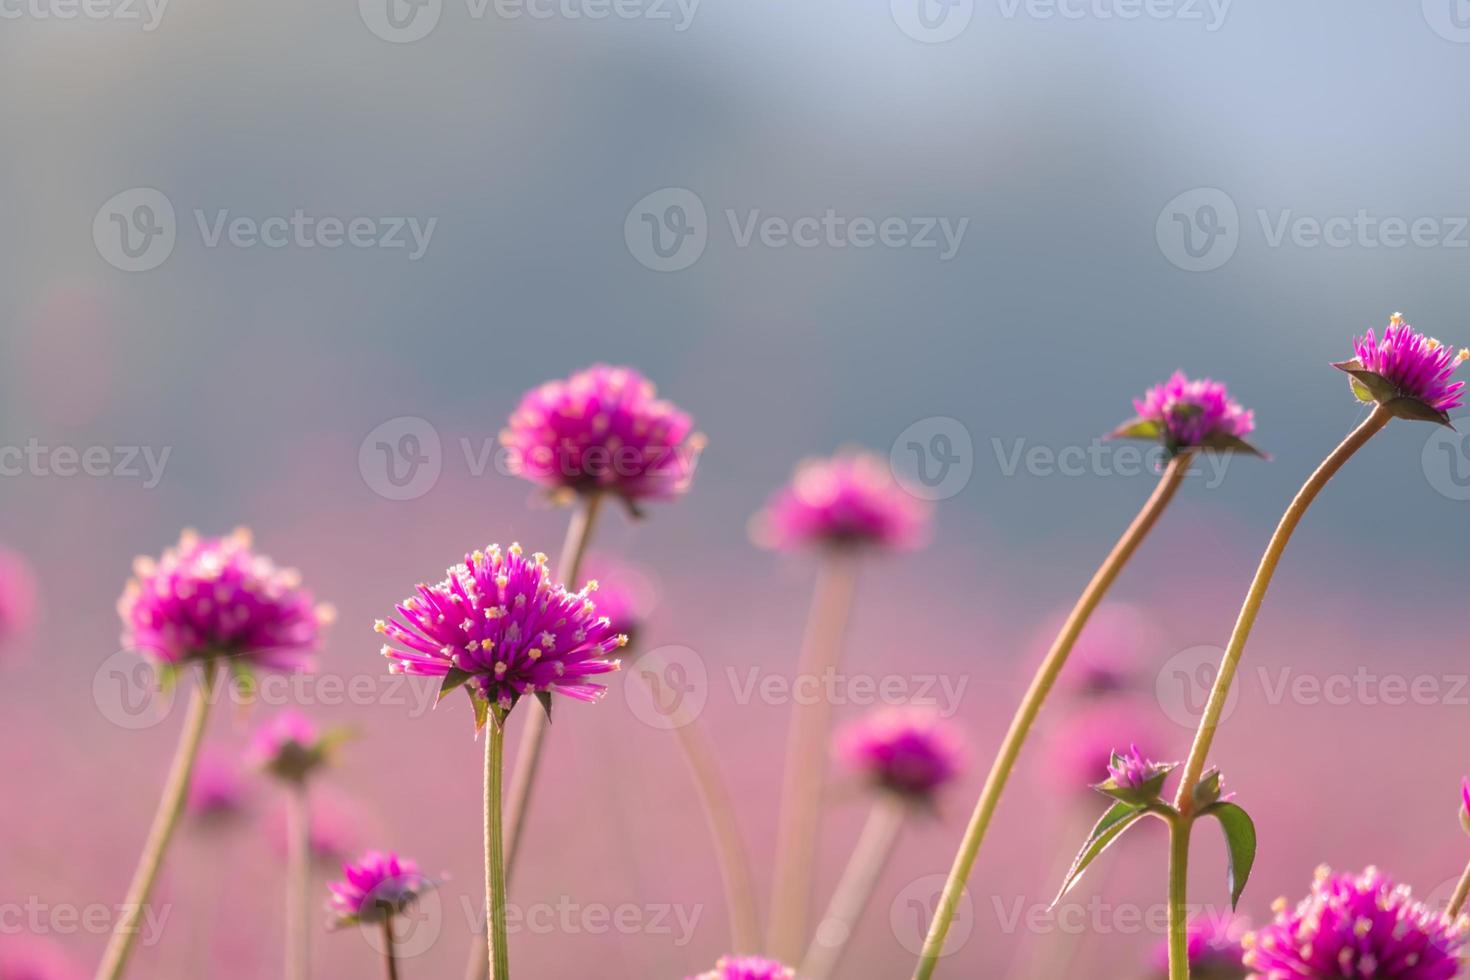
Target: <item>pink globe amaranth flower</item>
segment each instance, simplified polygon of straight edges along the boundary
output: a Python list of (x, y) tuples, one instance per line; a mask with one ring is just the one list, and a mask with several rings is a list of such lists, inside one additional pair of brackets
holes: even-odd
[(0, 980), (82, 980), (86, 975), (75, 963), (54, 944), (32, 937), (16, 934), (0, 935)]
[(1106, 769), (1108, 777), (1120, 788), (1136, 789), (1140, 788), (1159, 775), (1169, 764), (1150, 761), (1144, 758), (1137, 745), (1133, 744), (1127, 753), (1113, 753)]
[[(1247, 972), (1243, 962), (1244, 948), (1242, 940), (1247, 928), (1245, 920), (1234, 916), (1206, 914), (1191, 921), (1187, 926), (1186, 951), (1192, 980), (1243, 980)], [(1157, 980), (1167, 980), (1169, 951), (1166, 939), (1155, 947), (1151, 961)]]
[(687, 977), (686, 980), (795, 980), (795, 970), (776, 961), (757, 956), (725, 956), (718, 959), (714, 969), (694, 976)]
[(596, 605), (598, 612), (609, 619), (614, 632), (628, 636), (631, 645), (657, 602), (658, 588), (644, 569), (623, 561), (602, 555), (591, 555), (585, 563), (587, 577), (597, 582)]
[(1164, 382), (1149, 389), (1142, 397), (1133, 401), (1136, 416), (1110, 434), (1110, 438), (1136, 438), (1161, 441), (1171, 456), (1187, 450), (1233, 450), (1263, 455), (1242, 438), (1254, 429), (1254, 414), (1230, 397), (1225, 384), (1208, 379), (1190, 379), (1181, 371), (1177, 371)]
[(1408, 887), (1398, 886), (1372, 866), (1360, 874), (1333, 874), (1324, 866), (1317, 870), (1312, 890), (1295, 908), (1287, 909), (1284, 898), (1276, 901), (1274, 923), (1246, 936), (1244, 962), (1257, 980), (1290, 980), (1317, 977), (1392, 978), (1396, 980), (1446, 980), (1458, 974), (1466, 920), (1456, 922), (1412, 899)]
[(192, 773), (186, 798), (186, 810), (197, 821), (210, 824), (219, 823), (239, 814), (244, 808), (246, 793), (244, 782), (237, 766), (216, 752), (206, 751), (200, 755)]
[(704, 440), (692, 431), (691, 418), (668, 401), (657, 398), (655, 386), (634, 369), (597, 364), (564, 379), (547, 382), (525, 394), (500, 435), (508, 471), (561, 494), (611, 492), (632, 505), (643, 500), (667, 500), (688, 489)]
[(1458, 365), (1470, 358), (1470, 351), (1463, 349), (1458, 352), (1416, 332), (1399, 313), (1394, 313), (1380, 342), (1371, 328), (1354, 342), (1355, 359), (1332, 364), (1351, 376), (1353, 393), (1363, 402), (1378, 402), (1398, 417), (1449, 424), (1448, 412), (1463, 405), (1459, 397), (1464, 382), (1450, 380)]
[(752, 519), (751, 534), (758, 545), (784, 551), (810, 545), (841, 547), (868, 546), (901, 549), (915, 548), (927, 542), (932, 512), (931, 503), (910, 494), (895, 480), (886, 460), (868, 451), (844, 451), (830, 458), (805, 460), (798, 465), (791, 483), (774, 494), (765, 508)]
[(188, 530), (157, 560), (142, 556), (134, 561), (134, 573), (117, 605), (124, 625), (122, 643), (169, 665), (213, 657), (237, 658), (240, 662), (258, 667), (285, 670), (308, 669), (319, 640), (319, 628), (333, 618), (331, 607), (314, 605), (310, 593), (300, 588), (300, 575), (293, 569), (277, 568), (270, 559), (252, 552), (250, 532), (240, 528), (227, 537), (203, 538)]
[(0, 646), (26, 633), (34, 621), (36, 602), (35, 578), (27, 561), (15, 552), (0, 547)]
[(606, 656), (627, 642), (590, 599), (598, 584), (591, 580), (575, 594), (552, 580), (544, 553), (527, 558), (518, 544), (502, 552), (498, 544), (466, 556), (464, 562), (447, 570), (447, 578), (435, 586), (418, 585), (418, 594), (396, 606), (400, 619), (376, 622), (374, 629), (407, 650), (384, 644), (382, 654), (391, 660), (391, 672), (442, 677), (441, 695), (463, 684), (475, 700), (478, 712), (487, 703), (504, 715), (523, 694), (538, 694), (547, 706), (551, 691), (587, 702), (598, 700), (606, 690), (588, 678), (619, 669), (620, 663)]
[(247, 750), (247, 757), (252, 764), (283, 780), (295, 782), (303, 780), (315, 770), (326, 764), (335, 745), (345, 736), (339, 728), (321, 732), (308, 716), (295, 709), (284, 709), (263, 723), (252, 735)]
[(393, 852), (370, 851), (354, 862), (343, 865), (344, 880), (327, 884), (330, 895), (327, 905), (330, 927), (337, 928), (359, 922), (376, 923), (404, 911), (426, 891), (433, 887), (433, 883), (420, 873), (414, 861), (401, 858)]
[(834, 741), (835, 753), (842, 762), (874, 785), (916, 802), (931, 802), (937, 791), (956, 777), (961, 770), (965, 753), (963, 737), (956, 728), (933, 713), (917, 709), (887, 709), (854, 721), (838, 732)]
[[(1144, 607), (1124, 602), (1105, 602), (1093, 612), (1073, 647), (1058, 683), (1068, 692), (1092, 699), (1114, 696), (1137, 688), (1141, 679), (1139, 666), (1163, 650), (1163, 631), (1158, 624), (1156, 615)], [(1036, 669), (1064, 624), (1069, 609), (1052, 615), (1037, 633), (1034, 656), (1028, 667), (1028, 675)]]

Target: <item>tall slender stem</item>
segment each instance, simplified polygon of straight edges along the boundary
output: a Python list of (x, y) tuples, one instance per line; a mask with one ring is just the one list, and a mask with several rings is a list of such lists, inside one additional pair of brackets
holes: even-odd
[(387, 980), (398, 980), (398, 973), (396, 959), (392, 915), (384, 917), (382, 924), (382, 935), (385, 964), (385, 972)]
[[(773, 956), (788, 962), (801, 955), (806, 939), (825, 771), (826, 739), (832, 707), (824, 698), (812, 698), (808, 704), (794, 704), (788, 744), (775, 868), (776, 877), (767, 937)], [(857, 562), (852, 552), (832, 550), (826, 556), (819, 574), (798, 667), (798, 677), (819, 678), (837, 666), (855, 589)]]
[[(528, 712), (522, 733), (507, 799), (508, 852), (507, 877), (512, 875), (519, 855), (527, 813), (549, 726), (544, 711)], [(573, 512), (558, 564), (553, 570), (556, 577), (569, 588), (574, 589), (600, 510), (603, 494), (593, 493), (581, 497)]]
[(1199, 780), (1244, 648), (1286, 545), (1310, 505), (1325, 485), (1364, 444), (1387, 424), (1392, 416), (1381, 406), (1376, 406), (1370, 415), (1343, 440), (1309, 477), (1285, 511), (1263, 554), (1231, 635), (1180, 779), (1175, 807), (1187, 815), (1192, 805), (1192, 790)]
[[(550, 723), (543, 710), (527, 711), (506, 802), (507, 852), (506, 876), (508, 881), (513, 874), (520, 852), (526, 818)], [(603, 495), (595, 492), (581, 496), (573, 510), (559, 560), (553, 571), (559, 580), (570, 589), (575, 587), (600, 512)], [(473, 938), (466, 973), (467, 980), (475, 980), (485, 975), (488, 959), (486, 937)]]
[(1186, 915), (1188, 854), (1192, 821), (1187, 817), (1174, 817), (1169, 820), (1170, 846), (1168, 877), (1168, 951), (1170, 980), (1189, 980), (1190, 967), (1187, 950), (1187, 928)]
[(907, 803), (893, 794), (884, 793), (875, 803), (828, 907), (809, 946), (799, 974), (805, 980), (826, 980), (834, 974), (853, 932), (877, 885), (880, 876), (892, 853), (907, 813)]
[(201, 665), (199, 681), (192, 691), (179, 741), (153, 821), (118, 920), (96, 975), (97, 980), (117, 980), (122, 977), (138, 931), (144, 910), (183, 809), (193, 769), (204, 732), (213, 696), (218, 667), (211, 659)]
[(735, 814), (734, 804), (721, 775), (716, 756), (697, 720), (689, 718), (676, 728), (679, 743), (701, 799), (715, 846), (725, 888), (730, 924), (732, 949), (744, 952), (756, 951), (760, 945), (760, 931), (754, 885), (745, 847)]
[(505, 839), (502, 808), (502, 782), (505, 714), (496, 706), (491, 706), (492, 717), (487, 727), (485, 762), (484, 794), (487, 937), (490, 963), (488, 973), (489, 980), (508, 980), (509, 974), (507, 940)]
[(915, 980), (928, 980), (933, 974), (943, 950), (949, 926), (1001, 796), (1026, 739), (1046, 699), (1088, 619), (1172, 499), (1191, 466), (1193, 454), (1187, 451), (1170, 459), (1153, 492), (1092, 577), (1069, 614), (1020, 703), (988, 775), (942, 893), (914, 975)]
[(287, 948), (286, 953), (286, 977), (290, 980), (308, 980), (310, 973), (310, 916), (309, 903), (311, 867), (310, 860), (310, 814), (307, 788), (304, 779), (290, 783), (287, 803), (288, 875), (286, 909)]
[(1463, 910), (1467, 899), (1470, 895), (1470, 864), (1468, 864), (1460, 879), (1453, 894), (1446, 913), (1451, 920), (1457, 918)]

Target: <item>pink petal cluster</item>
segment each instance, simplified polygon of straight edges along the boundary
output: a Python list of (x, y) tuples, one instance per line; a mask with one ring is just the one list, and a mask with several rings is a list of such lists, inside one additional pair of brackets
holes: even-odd
[(918, 547), (927, 541), (933, 505), (906, 492), (893, 476), (886, 460), (872, 453), (848, 451), (830, 458), (805, 460), (797, 468), (791, 483), (777, 492), (752, 522), (752, 536), (762, 546), (785, 550), (810, 545), (843, 546), (873, 545), (899, 549)]
[(1244, 962), (1256, 980), (1292, 980), (1317, 977), (1390, 978), (1397, 980), (1447, 980), (1460, 972), (1459, 958), (1464, 946), (1465, 919), (1454, 923), (1446, 916), (1412, 899), (1407, 886), (1398, 886), (1372, 866), (1360, 874), (1333, 874), (1324, 866), (1317, 871), (1311, 893), (1291, 910), (1278, 900), (1274, 923), (1246, 936)]
[(322, 738), (315, 723), (303, 713), (294, 709), (286, 709), (277, 713), (255, 730), (247, 748), (247, 757), (255, 765), (285, 779), (299, 780), (326, 761)]
[(1134, 408), (1140, 419), (1161, 424), (1165, 429), (1167, 443), (1179, 447), (1199, 447), (1213, 434), (1242, 437), (1254, 429), (1253, 412), (1244, 408), (1230, 397), (1225, 384), (1208, 379), (1190, 379), (1181, 371), (1177, 371), (1166, 381), (1148, 390), (1142, 398), (1134, 400)]
[(433, 884), (420, 873), (414, 861), (401, 858), (393, 852), (370, 851), (354, 862), (343, 865), (344, 880), (327, 884), (330, 894), (327, 909), (335, 925), (354, 921), (379, 922), (403, 911)]
[(418, 585), (418, 594), (397, 605), (398, 619), (377, 622), (374, 628), (404, 649), (384, 644), (382, 651), (394, 673), (448, 677), (453, 670), (467, 676), (472, 692), (508, 711), (521, 695), (554, 691), (584, 701), (596, 701), (605, 689), (588, 678), (619, 669), (620, 663), (606, 656), (627, 642), (590, 598), (598, 583), (591, 581), (575, 594), (552, 580), (543, 553), (527, 558), (518, 544), (503, 552), (497, 544), (466, 556), (464, 562), (447, 570), (447, 578), (434, 586)]
[(686, 980), (795, 980), (795, 971), (776, 961), (756, 956), (725, 956), (718, 960), (713, 970), (686, 978)]
[(1466, 350), (1458, 352), (1416, 332), (1399, 314), (1394, 314), (1380, 342), (1371, 328), (1354, 342), (1355, 354), (1362, 367), (1381, 376), (1397, 387), (1402, 395), (1421, 401), (1440, 412), (1447, 412), (1463, 405), (1459, 397), (1465, 382), (1449, 380), (1455, 370), (1467, 357)]
[(891, 709), (878, 712), (853, 722), (838, 732), (835, 741), (836, 754), (841, 761), (875, 785), (909, 798), (929, 799), (961, 771), (964, 755), (964, 739), (958, 730), (935, 714), (917, 709)]
[(122, 643), (170, 665), (213, 656), (241, 658), (258, 667), (286, 670), (306, 669), (318, 643), (320, 627), (332, 619), (330, 607), (314, 605), (310, 593), (300, 587), (300, 575), (293, 569), (277, 567), (269, 558), (252, 552), (249, 532), (239, 528), (229, 536), (205, 539), (186, 529), (178, 543), (156, 560), (143, 556), (135, 560), (134, 573), (117, 605), (124, 625)]
[(206, 752), (201, 754), (193, 769), (186, 799), (186, 808), (190, 815), (202, 821), (217, 821), (238, 813), (243, 808), (246, 792), (238, 767), (215, 752)]
[(1117, 787), (1132, 789), (1138, 789), (1170, 766), (1166, 763), (1159, 763), (1147, 760), (1136, 744), (1132, 744), (1128, 753), (1116, 753), (1112, 755), (1106, 768), (1107, 774)]
[(598, 612), (609, 619), (613, 631), (633, 638), (640, 630), (657, 600), (657, 587), (644, 569), (623, 561), (600, 555), (590, 556), (585, 565), (588, 578), (597, 581), (596, 604)]
[(655, 386), (632, 368), (598, 364), (562, 380), (546, 382), (526, 394), (499, 436), (509, 471), (550, 489), (580, 493), (607, 491), (631, 501), (673, 498), (688, 488), (704, 441), (692, 431), (691, 418), (671, 403), (657, 397)]

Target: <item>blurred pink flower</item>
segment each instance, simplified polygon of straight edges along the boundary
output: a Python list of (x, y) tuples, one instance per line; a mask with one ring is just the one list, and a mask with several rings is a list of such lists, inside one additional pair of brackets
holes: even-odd
[(18, 553), (0, 547), (0, 647), (27, 633), (33, 624), (36, 607), (36, 590), (35, 579), (28, 562)]
[(18, 934), (0, 935), (0, 980), (82, 980), (87, 975), (55, 945), (37, 938)]
[(775, 961), (756, 956), (727, 956), (719, 959), (713, 970), (686, 978), (686, 980), (795, 980), (795, 971)]
[(690, 417), (668, 401), (657, 399), (655, 386), (632, 368), (599, 364), (573, 374), (569, 379), (546, 382), (526, 394), (500, 434), (500, 443), (509, 452), (507, 463), (510, 472), (555, 491), (578, 493), (609, 491), (632, 503), (647, 499), (668, 499), (683, 493), (691, 482), (703, 439), (693, 432)]
[(224, 538), (200, 538), (194, 531), (184, 531), (176, 547), (166, 550), (159, 560), (139, 556), (134, 563), (135, 578), (129, 580), (117, 607), (124, 624), (122, 645), (144, 652), (169, 665), (214, 656), (241, 658), (255, 666), (285, 670), (305, 669), (319, 641), (319, 627), (333, 617), (329, 607), (313, 605), (311, 594), (301, 589), (297, 571), (277, 568), (270, 559), (252, 552), (249, 531), (239, 529)]
[(913, 800), (926, 801), (960, 772), (964, 755), (964, 740), (959, 730), (932, 712), (915, 708), (882, 710), (850, 723), (838, 732), (834, 740), (835, 753), (841, 761), (875, 785)]
[[(1088, 619), (1069, 656), (1058, 683), (1069, 691), (1083, 696), (1110, 695), (1137, 687), (1139, 664), (1151, 661), (1163, 642), (1164, 635), (1155, 615), (1144, 607), (1130, 603), (1109, 601), (1100, 605)], [(1048, 618), (1037, 634), (1035, 661), (1039, 662), (1054, 641), (1066, 620), (1067, 611), (1060, 611)]]
[(327, 906), (333, 928), (358, 922), (380, 922), (405, 910), (433, 884), (420, 873), (414, 861), (402, 858), (392, 852), (371, 851), (343, 867), (344, 881), (327, 883), (330, 896)]
[(586, 578), (597, 582), (596, 599), (597, 612), (609, 619), (614, 632), (628, 636), (631, 644), (640, 631), (657, 602), (657, 588), (649, 574), (639, 566), (600, 554), (594, 554), (587, 559), (584, 565)]
[(1224, 384), (1208, 379), (1190, 379), (1181, 371), (1177, 371), (1164, 382), (1151, 388), (1133, 403), (1137, 418), (1127, 423), (1116, 435), (1141, 435), (1141, 432), (1129, 431), (1142, 424), (1150, 428), (1151, 437), (1159, 438), (1172, 450), (1207, 447), (1219, 437), (1242, 437), (1254, 430), (1253, 413), (1231, 398)]
[(340, 731), (322, 732), (308, 716), (298, 710), (288, 708), (277, 713), (257, 728), (251, 737), (246, 754), (251, 764), (287, 781), (300, 781), (328, 762), (330, 751), (341, 735)]
[[(1248, 973), (1242, 961), (1244, 953), (1242, 938), (1248, 928), (1246, 920), (1233, 916), (1223, 916), (1207, 913), (1192, 920), (1187, 927), (1187, 956), (1192, 980), (1242, 980)], [(1168, 944), (1166, 939), (1154, 948), (1151, 964), (1159, 980), (1168, 980)]]
[(791, 483), (774, 494), (763, 510), (752, 519), (751, 534), (758, 545), (784, 551), (808, 545), (843, 546), (874, 546), (903, 549), (918, 547), (927, 541), (933, 505), (906, 492), (893, 476), (886, 460), (867, 451), (844, 451), (831, 458), (805, 460), (798, 465)]
[(218, 822), (240, 813), (245, 803), (246, 789), (238, 767), (219, 752), (205, 750), (200, 756), (195, 765), (189, 786), (186, 807), (189, 814), (197, 820), (208, 823)]
[(1066, 714), (1044, 739), (1041, 756), (1046, 778), (1052, 792), (1091, 794), (1091, 787), (1106, 776), (1115, 748), (1126, 745), (1136, 745), (1144, 755), (1153, 758), (1166, 757), (1164, 735), (1148, 711), (1154, 705), (1140, 698), (1117, 698), (1104, 701), (1082, 703)]

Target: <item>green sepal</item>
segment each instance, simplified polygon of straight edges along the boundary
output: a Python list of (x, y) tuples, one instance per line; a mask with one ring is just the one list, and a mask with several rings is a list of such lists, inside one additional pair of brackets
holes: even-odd
[(1220, 452), (1239, 452), (1269, 460), (1270, 456), (1238, 436), (1219, 431), (1215, 431), (1206, 436), (1201, 443), (1201, 448), (1206, 450)]
[(166, 696), (173, 694), (177, 687), (180, 670), (178, 666), (171, 663), (155, 662), (153, 666), (159, 695)]
[(1405, 396), (1399, 396), (1384, 403), (1384, 408), (1396, 417), (1414, 421), (1430, 421), (1454, 429), (1447, 413), (1436, 409), (1421, 400)]
[(1227, 873), (1233, 911), (1236, 907), (1248, 880), (1255, 858), (1257, 845), (1255, 828), (1252, 820), (1243, 808), (1231, 802), (1218, 802), (1202, 811), (1201, 815), (1214, 816), (1220, 823), (1226, 840), (1228, 857)]
[(545, 713), (548, 723), (552, 721), (552, 696), (550, 691), (539, 691), (534, 694)]
[(1353, 394), (1364, 403), (1375, 402), (1389, 411), (1393, 416), (1408, 420), (1434, 422), (1454, 429), (1447, 414), (1434, 408), (1424, 401), (1402, 394), (1401, 389), (1382, 374), (1364, 369), (1360, 360), (1356, 358), (1345, 362), (1334, 362), (1332, 366), (1350, 375)]
[(484, 729), (490, 715), (490, 702), (486, 697), (471, 689), (466, 688), (472, 703), (475, 719), (475, 731), (477, 735)]
[(241, 704), (248, 704), (252, 702), (256, 693), (258, 686), (249, 662), (243, 658), (238, 657), (227, 659), (228, 669), (232, 681), (239, 693)]
[(1140, 439), (1155, 441), (1161, 439), (1165, 432), (1164, 426), (1159, 421), (1134, 418), (1125, 422), (1106, 436), (1106, 438), (1117, 438)]
[(450, 693), (467, 683), (475, 675), (455, 667), (450, 667), (444, 677), (436, 700), (436, 704), (441, 701)]
[(1102, 815), (1074, 860), (1057, 895), (1049, 907), (1054, 908), (1075, 885), (1088, 866), (1125, 831), (1151, 810), (1147, 807), (1119, 801)]
[(1197, 784), (1192, 788), (1191, 795), (1195, 810), (1201, 810), (1210, 806), (1219, 801), (1221, 794), (1221, 774), (1218, 768), (1211, 768)]
[[(1121, 786), (1111, 777), (1100, 783), (1094, 784), (1092, 788), (1099, 792), (1122, 802), (1138, 806), (1144, 806), (1158, 800), (1164, 783), (1171, 772), (1178, 767), (1178, 763), (1160, 764), (1158, 771), (1138, 788)], [(1120, 765), (1124, 759), (1115, 751), (1112, 755), (1112, 763), (1115, 767)]]

